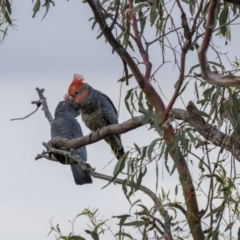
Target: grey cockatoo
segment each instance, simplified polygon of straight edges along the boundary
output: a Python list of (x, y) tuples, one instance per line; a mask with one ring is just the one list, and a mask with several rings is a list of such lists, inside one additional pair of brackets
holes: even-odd
[[(116, 109), (114, 105), (110, 99), (104, 94), (100, 91), (96, 90), (86, 83), (84, 81), (83, 77), (79, 75), (74, 75), (74, 78), (68, 89), (68, 94), (65, 95), (65, 99), (70, 99), (77, 107), (80, 111), (82, 119), (88, 128), (93, 131), (96, 131), (101, 128), (114, 124), (118, 124), (118, 117)], [(119, 134), (113, 134), (105, 138), (105, 140), (111, 147), (116, 157), (119, 159), (124, 155), (124, 149), (122, 145), (121, 139)]]
[[(78, 111), (74, 105), (74, 104), (67, 100), (60, 102), (57, 107), (55, 111), (55, 117), (52, 123), (51, 128), (51, 138), (60, 137), (69, 139), (69, 140), (83, 136), (82, 130), (80, 125), (76, 119), (75, 119), (78, 115)], [(78, 185), (86, 184), (88, 183), (92, 183), (92, 178), (88, 174), (84, 172), (79, 164), (74, 161), (70, 161), (70, 164), (75, 182)], [(74, 154), (78, 156), (85, 162), (87, 161), (87, 154), (86, 147), (84, 146), (73, 150)], [(65, 157), (58, 155), (54, 155), (60, 163), (65, 163)]]

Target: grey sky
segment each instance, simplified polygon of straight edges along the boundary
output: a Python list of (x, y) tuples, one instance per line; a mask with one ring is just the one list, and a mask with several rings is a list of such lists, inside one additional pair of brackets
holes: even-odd
[[(129, 205), (122, 191), (120, 186), (112, 185), (102, 190), (100, 189), (107, 183), (93, 178), (93, 185), (76, 186), (74, 182), (70, 167), (44, 160), (34, 161), (35, 156), (44, 149), (41, 143), (50, 139), (50, 127), (41, 110), (23, 121), (10, 122), (10, 118), (23, 117), (35, 109), (29, 102), (39, 99), (35, 87), (44, 88), (50, 110), (53, 114), (58, 102), (62, 100), (74, 73), (82, 74), (87, 82), (95, 88), (107, 94), (118, 108), (119, 101), (120, 83), (115, 83), (122, 75), (122, 62), (103, 39), (95, 40), (99, 33), (91, 30), (92, 22), (88, 21), (92, 14), (88, 5), (76, 0), (56, 2), (56, 7), (52, 7), (45, 19), (41, 21), (44, 11), (39, 12), (36, 18), (32, 19), (32, 11), (33, 5), (31, 1), (13, 1), (12, 15), (16, 22), (16, 30), (10, 30), (3, 44), (0, 45), (0, 66), (1, 100), (0, 107), (2, 114), (1, 121), (1, 151), (0, 184), (0, 239), (9, 240), (21, 239), (30, 240), (54, 239), (54, 234), (47, 238), (47, 234), (50, 230), (49, 219), (53, 217), (53, 223), (58, 223), (65, 234), (72, 230), (68, 220), (71, 220), (86, 207), (99, 208), (101, 212), (100, 217), (109, 218), (113, 215), (119, 215), (127, 213)], [(111, 152), (110, 147), (103, 141), (87, 146), (88, 154), (88, 162), (100, 172), (107, 174), (112, 174), (116, 159), (104, 169), (104, 167), (114, 156)], [(146, 126), (135, 131), (122, 135), (123, 144), (126, 150), (136, 141), (140, 147), (146, 145), (159, 136), (153, 130), (148, 131)], [(173, 72), (172, 63), (161, 72), (165, 82), (162, 86), (165, 96), (170, 97), (173, 91), (173, 87), (178, 75), (178, 71)], [(131, 117), (125, 108), (123, 99), (127, 90), (137, 85), (132, 78), (129, 86), (123, 86), (119, 122), (125, 121)], [(155, 164), (151, 165), (147, 179), (143, 182), (153, 190), (155, 186)], [(85, 238), (84, 229), (88, 229), (84, 216), (76, 222), (76, 233), (82, 233)], [(168, 189), (171, 185), (166, 174), (160, 177), (161, 183)], [(141, 197), (151, 207), (151, 201), (146, 197), (137, 193), (136, 197)], [(81, 121), (81, 117), (78, 119), (86, 135), (90, 132)], [(187, 101), (193, 98), (193, 91), (186, 96)], [(192, 57), (196, 60), (196, 53), (189, 53)], [(171, 179), (178, 181), (175, 173)], [(153, 62), (158, 57), (153, 55)], [(180, 106), (181, 102), (176, 103)]]

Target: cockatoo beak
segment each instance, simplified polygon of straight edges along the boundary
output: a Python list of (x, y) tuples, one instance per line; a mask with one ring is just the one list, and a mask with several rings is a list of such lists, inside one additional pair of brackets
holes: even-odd
[(69, 101), (73, 102), (74, 98), (73, 100), (73, 97), (67, 94), (65, 94), (64, 98), (65, 100), (69, 100)]

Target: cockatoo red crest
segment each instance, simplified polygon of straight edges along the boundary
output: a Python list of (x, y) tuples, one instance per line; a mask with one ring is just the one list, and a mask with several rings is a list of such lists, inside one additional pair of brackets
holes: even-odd
[(78, 74), (74, 74), (74, 77), (72, 82), (70, 86), (70, 87), (73, 86), (78, 86), (84, 84), (84, 80), (83, 76)]
[(83, 76), (78, 74), (74, 74), (74, 76), (73, 80), (68, 89), (68, 94), (65, 94), (64, 99), (68, 99), (71, 97), (69, 96), (74, 96), (78, 89), (79, 89), (83, 86), (85, 85)]

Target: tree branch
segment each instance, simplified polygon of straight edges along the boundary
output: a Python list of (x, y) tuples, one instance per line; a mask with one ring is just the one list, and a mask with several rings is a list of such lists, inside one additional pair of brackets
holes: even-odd
[[(105, 19), (101, 10), (101, 7), (98, 1), (92, 0), (87, 0), (100, 27), (106, 39), (109, 43), (119, 55), (122, 59), (123, 58), (131, 70), (135, 78), (143, 92), (144, 92), (155, 109), (157, 113), (165, 111), (165, 107), (162, 100), (156, 91), (147, 79), (143, 77), (138, 67), (135, 63), (133, 59), (120, 43), (115, 39), (106, 23)], [(179, 174), (179, 178), (181, 183), (186, 204), (187, 208), (187, 219), (190, 230), (194, 239), (204, 239), (204, 234), (202, 230), (200, 218), (198, 218), (199, 212), (194, 186), (191, 177), (187, 164), (187, 163), (180, 150), (179, 151), (173, 150), (169, 153), (175, 164)], [(163, 132), (159, 132), (159, 134), (162, 134), (169, 149), (173, 149), (174, 130), (172, 126), (167, 122), (164, 125)], [(165, 230), (165, 238), (170, 237), (169, 239), (172, 239), (170, 227), (169, 225), (169, 229)]]
[(193, 24), (192, 27), (192, 34), (194, 34), (194, 33), (197, 29), (196, 25), (197, 27), (197, 21), (202, 10), (203, 5), (204, 1), (205, 0), (201, 0), (200, 4), (198, 8), (198, 10), (194, 18)]
[[(70, 159), (72, 159), (67, 161), (68, 163), (73, 161), (70, 160), (76, 161), (83, 168), (81, 169), (90, 175), (90, 176), (107, 181), (111, 181), (113, 177), (99, 173), (92, 169), (90, 165), (83, 162), (81, 158), (78, 156), (74, 156), (76, 155), (72, 152), (65, 151), (53, 148), (50, 144), (44, 143), (42, 144), (47, 148), (47, 152), (40, 154), (37, 155), (35, 159), (37, 160), (41, 158), (46, 158), (44, 159), (55, 161), (55, 159), (51, 159), (48, 154), (60, 154)], [(130, 182), (132, 183), (126, 182), (126, 185), (130, 187), (135, 187), (146, 194), (151, 198), (155, 205), (155, 206), (160, 212), (163, 217), (165, 222), (164, 227), (166, 229), (170, 228), (171, 219), (167, 212), (162, 205), (160, 200), (159, 200), (154, 192), (153, 192), (148, 188), (142, 185), (138, 187), (136, 183)], [(119, 184), (123, 184), (125, 180), (120, 179), (115, 177), (114, 182), (115, 183)], [(165, 239), (173, 240), (172, 239), (174, 238), (169, 237)]]
[(48, 106), (46, 100), (46, 99), (43, 94), (44, 90), (45, 89), (42, 89), (36, 88), (36, 90), (38, 93), (40, 100), (42, 104), (42, 110), (44, 111), (45, 115), (45, 116), (48, 120), (50, 124), (51, 125), (53, 121), (52, 115), (51, 114), (48, 108)]
[(65, 150), (70, 150), (68, 149), (74, 148), (75, 149), (85, 145), (91, 144), (101, 140), (112, 134), (121, 134), (142, 126), (143, 122), (144, 116), (138, 116), (117, 125), (117, 124), (110, 125), (106, 127), (102, 128), (95, 132), (92, 132), (88, 135), (78, 138), (70, 140), (68, 140), (64, 138), (57, 137), (51, 140), (50, 141), (51, 144)]
[[(201, 115), (196, 112), (200, 111), (198, 109), (192, 101), (190, 101), (187, 106), (187, 110), (173, 108), (171, 111), (170, 116), (174, 115), (175, 119), (176, 119), (188, 122), (190, 126), (192, 126), (202, 137), (216, 146), (220, 147), (225, 150), (233, 154), (233, 155), (240, 163), (240, 141), (237, 141), (233, 143), (232, 142), (230, 137), (217, 129), (210, 124), (207, 123)], [(145, 114), (147, 114), (149, 111), (140, 107), (139, 112)], [(153, 114), (153, 118), (158, 116)]]
[(129, 0), (129, 6), (131, 13), (132, 26), (133, 28), (134, 34), (138, 48), (143, 60), (144, 64), (146, 68), (145, 73), (145, 77), (148, 81), (149, 80), (151, 73), (152, 65), (150, 61), (149, 60), (149, 56), (147, 52), (144, 48), (142, 43), (138, 28), (137, 21), (135, 14), (133, 12), (133, 0)]
[(50, 124), (51, 125), (53, 121), (52, 115), (51, 114), (48, 108), (48, 106), (46, 100), (46, 99), (43, 94), (44, 90), (44, 89), (35, 88), (38, 93), (40, 99), (37, 101), (33, 101), (30, 103), (38, 105), (37, 106), (37, 107), (33, 112), (22, 118), (19, 118), (11, 119), (11, 121), (18, 120), (23, 120), (29, 117), (35, 113), (39, 108), (42, 104), (42, 109), (44, 112), (45, 116), (48, 120)]
[(199, 65), (200, 63), (201, 73), (201, 77), (209, 83), (209, 84), (221, 86), (234, 86), (240, 88), (240, 77), (237, 77), (229, 74), (229, 75), (222, 76), (218, 74), (216, 74), (212, 72), (208, 63), (206, 54), (211, 38), (212, 35), (215, 18), (215, 11), (217, 4), (217, 0), (211, 0), (209, 6), (207, 22), (206, 26), (206, 30), (203, 39), (202, 44), (200, 47), (196, 42), (195, 46), (198, 51)]

